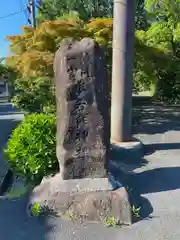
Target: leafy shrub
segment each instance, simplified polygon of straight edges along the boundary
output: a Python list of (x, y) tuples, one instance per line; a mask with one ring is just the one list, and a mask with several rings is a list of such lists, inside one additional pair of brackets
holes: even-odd
[(56, 108), (55, 104), (49, 103), (47, 103), (47, 104), (43, 106), (43, 113), (49, 114), (50, 113), (55, 113), (56, 112)]
[(17, 128), (13, 131), (10, 139), (9, 139), (7, 148), (5, 150), (5, 156), (13, 171), (16, 173), (24, 176), (28, 182), (37, 183), (42, 180), (43, 177), (57, 171), (58, 169), (58, 162), (56, 156), (56, 131), (55, 118), (53, 114), (45, 115), (47, 114), (32, 114), (26, 116), (23, 122), (19, 124)]
[(179, 104), (180, 102), (180, 72), (179, 61), (175, 60), (173, 60), (167, 69), (165, 69), (159, 73), (159, 78), (156, 91), (156, 99), (157, 99), (165, 103), (175, 104)]
[[(42, 112), (49, 113), (49, 112), (53, 113), (55, 110), (55, 96), (53, 86), (52, 79), (48, 77), (40, 77), (36, 78), (30, 77), (32, 78), (21, 78), (16, 80), (15, 89), (16, 93), (12, 100), (13, 105), (18, 108), (22, 110), (24, 110), (28, 112)], [(51, 110), (50, 108), (51, 105)]]

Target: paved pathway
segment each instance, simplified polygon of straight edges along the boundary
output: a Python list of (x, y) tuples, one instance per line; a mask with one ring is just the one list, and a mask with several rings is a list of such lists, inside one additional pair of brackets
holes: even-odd
[[(25, 209), (26, 203), (25, 199), (15, 200), (0, 200), (0, 239), (3, 240), (64, 240), (107, 240), (111, 239), (116, 240), (180, 240), (180, 109), (156, 107), (146, 107), (138, 110), (142, 117), (139, 121), (138, 126), (134, 127), (135, 135), (141, 139), (145, 145), (146, 152), (144, 165), (138, 167), (134, 164), (129, 165), (129, 169), (135, 173), (132, 177), (133, 183), (138, 189), (142, 196), (149, 200), (153, 210), (149, 218), (140, 221), (130, 227), (122, 228), (108, 229), (99, 224), (80, 225), (67, 222), (54, 218), (44, 219), (28, 218), (25, 213)], [(8, 113), (11, 110), (9, 105), (0, 105), (0, 142), (1, 148), (5, 145), (8, 135), (14, 125), (14, 120), (22, 119), (22, 114)], [(2, 155), (1, 157), (0, 167), (1, 169)]]

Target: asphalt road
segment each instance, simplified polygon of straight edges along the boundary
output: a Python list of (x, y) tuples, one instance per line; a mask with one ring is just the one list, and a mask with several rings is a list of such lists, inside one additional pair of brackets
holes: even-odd
[[(137, 136), (146, 144), (145, 146), (146, 154), (142, 166), (130, 163), (128, 169), (133, 171), (132, 181), (134, 185), (138, 190), (149, 202), (152, 206), (153, 210), (149, 217), (138, 222), (129, 227), (109, 229), (100, 224), (81, 224), (63, 221), (58, 218), (49, 218), (45, 219), (41, 218), (29, 217), (26, 214), (26, 199), (10, 200), (0, 200), (0, 239), (3, 240), (77, 240), (107, 240), (111, 239), (116, 240), (180, 240), (180, 113), (179, 109), (172, 109), (155, 107), (148, 107), (138, 110), (142, 115), (138, 125), (133, 128)], [(11, 131), (15, 126), (24, 116), (20, 113), (14, 112), (9, 104), (0, 105), (0, 142), (1, 150), (5, 145)], [(0, 164), (1, 169), (3, 159), (1, 154)]]

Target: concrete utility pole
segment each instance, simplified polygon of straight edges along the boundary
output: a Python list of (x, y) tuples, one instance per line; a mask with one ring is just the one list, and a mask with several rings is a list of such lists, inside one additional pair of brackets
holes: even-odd
[(134, 33), (135, 13), (135, 0), (114, 0), (114, 5), (113, 28), (113, 49), (112, 72), (112, 91), (111, 114), (111, 140), (119, 142), (125, 142), (131, 140), (131, 122), (132, 100), (132, 81), (133, 75), (132, 71), (133, 65)]
[(33, 27), (36, 28), (36, 20), (35, 5), (35, 0), (29, 0), (30, 7), (31, 13), (31, 20), (32, 18), (31, 22)]

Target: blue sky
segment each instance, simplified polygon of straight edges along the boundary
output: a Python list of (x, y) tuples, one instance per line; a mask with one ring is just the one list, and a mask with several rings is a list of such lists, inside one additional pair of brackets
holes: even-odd
[(28, 0), (4, 0), (0, 8), (0, 57), (4, 57), (10, 54), (9, 47), (9, 42), (6, 40), (3, 39), (8, 35), (12, 35), (19, 34), (21, 31), (21, 26), (23, 25), (27, 25), (27, 19), (25, 16), (24, 12), (22, 12), (16, 15), (4, 18), (2, 18), (3, 16), (8, 15), (12, 13), (20, 11), (22, 7), (26, 8), (25, 7)]

